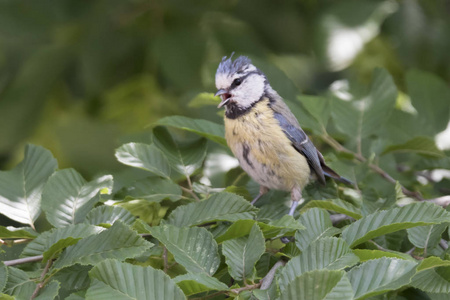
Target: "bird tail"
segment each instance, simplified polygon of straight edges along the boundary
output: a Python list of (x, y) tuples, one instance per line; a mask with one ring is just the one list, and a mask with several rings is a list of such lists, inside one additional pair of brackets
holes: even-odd
[(335, 180), (348, 185), (353, 185), (353, 182), (344, 177), (343, 177), (338, 174), (333, 170), (329, 167), (327, 165), (323, 164), (322, 166), (323, 174)]

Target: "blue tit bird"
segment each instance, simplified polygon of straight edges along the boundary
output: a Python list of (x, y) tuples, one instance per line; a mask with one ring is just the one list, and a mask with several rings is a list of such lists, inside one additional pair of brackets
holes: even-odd
[(271, 189), (290, 191), (292, 203), (288, 214), (293, 216), (296, 208), (302, 197), (302, 190), (307, 185), (312, 174), (324, 185), (326, 176), (348, 184), (352, 183), (339, 175), (325, 164), (322, 154), (316, 148), (302, 129), (296, 118), (276, 91), (272, 89), (265, 75), (251, 63), (250, 59), (242, 55), (234, 60), (224, 57), (219, 65), (215, 77), (216, 86), (218, 90), (215, 95), (221, 97), (221, 101), (217, 108), (225, 107), (224, 121), (225, 125), (225, 136), (229, 147), (238, 160), (241, 166), (260, 186), (259, 195), (252, 201), (252, 205), (263, 195)]

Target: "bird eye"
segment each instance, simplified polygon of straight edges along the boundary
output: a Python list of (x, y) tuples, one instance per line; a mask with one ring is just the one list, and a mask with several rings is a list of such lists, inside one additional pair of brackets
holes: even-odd
[(233, 82), (233, 85), (238, 86), (239, 86), (242, 82), (240, 78), (236, 78)]

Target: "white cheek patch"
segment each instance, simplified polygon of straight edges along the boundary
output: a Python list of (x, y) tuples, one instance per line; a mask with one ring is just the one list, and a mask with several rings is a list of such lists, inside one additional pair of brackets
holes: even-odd
[(239, 86), (232, 90), (233, 99), (239, 106), (244, 107), (248, 107), (252, 105), (252, 104), (260, 99), (264, 92), (265, 84), (265, 78), (258, 74), (254, 74), (256, 75), (251, 75), (245, 79), (243, 83)]

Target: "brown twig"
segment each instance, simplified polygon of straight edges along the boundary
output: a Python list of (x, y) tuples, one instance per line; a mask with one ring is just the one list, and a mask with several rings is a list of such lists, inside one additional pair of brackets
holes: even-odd
[[(348, 149), (343, 146), (333, 138), (326, 133), (323, 133), (322, 137), (326, 143), (327, 143), (336, 150), (345, 153), (353, 155), (357, 161), (365, 163), (367, 162), (367, 159), (363, 156)], [(377, 165), (370, 163), (368, 163), (369, 168), (381, 176), (389, 182), (395, 185), (397, 181), (386, 172)], [(424, 200), (420, 193), (411, 191), (407, 189), (403, 186), (401, 186), (402, 192), (407, 196), (416, 198), (418, 200), (422, 201)]]
[(47, 262), (45, 267), (42, 273), (41, 274), (40, 281), (37, 285), (30, 299), (32, 299), (36, 298), (39, 293), (40, 289), (42, 289), (45, 284), (45, 282), (44, 280), (46, 275), (52, 264), (53, 260), (51, 259), (50, 258)]
[(17, 259), (14, 260), (4, 261), (4, 264), (7, 266), (12, 266), (26, 263), (33, 262), (37, 262), (42, 260), (43, 259), (43, 255), (39, 255), (35, 256), (29, 257)]

